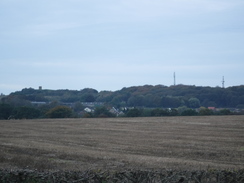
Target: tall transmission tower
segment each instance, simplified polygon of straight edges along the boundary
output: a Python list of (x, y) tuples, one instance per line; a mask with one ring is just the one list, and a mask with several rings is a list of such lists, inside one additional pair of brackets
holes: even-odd
[(222, 78), (222, 88), (224, 88), (224, 82), (225, 84), (224, 75)]
[(176, 85), (176, 82), (175, 71), (173, 75), (174, 79), (174, 85)]

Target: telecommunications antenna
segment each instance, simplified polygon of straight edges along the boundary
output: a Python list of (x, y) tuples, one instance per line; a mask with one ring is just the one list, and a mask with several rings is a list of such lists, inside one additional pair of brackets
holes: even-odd
[(176, 85), (176, 82), (175, 73), (175, 71), (173, 76), (174, 78), (174, 85)]
[(224, 82), (225, 84), (224, 75), (222, 78), (222, 88), (224, 88)]

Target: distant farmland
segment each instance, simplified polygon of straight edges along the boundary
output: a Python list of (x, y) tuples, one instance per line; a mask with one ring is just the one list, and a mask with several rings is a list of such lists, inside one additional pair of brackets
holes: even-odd
[(171, 117), (149, 118), (128, 118), (58, 119), (20, 120), (16, 120), (0, 121), (0, 168), (5, 169), (20, 169), (55, 170), (69, 170), (82, 171), (90, 169), (115, 170), (124, 170), (128, 169), (145, 170), (175, 169), (182, 170), (230, 169), (244, 169), (244, 116), (204, 116), (202, 117)]

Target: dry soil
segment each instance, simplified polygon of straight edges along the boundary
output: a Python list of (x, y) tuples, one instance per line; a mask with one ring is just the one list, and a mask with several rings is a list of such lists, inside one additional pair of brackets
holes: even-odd
[(72, 170), (81, 171), (91, 169), (114, 170), (136, 169), (145, 170), (171, 169), (190, 170), (221, 169), (244, 169), (244, 116), (198, 116), (196, 117), (168, 117), (146, 118), (104, 118), (100, 119), (96, 118), (68, 119), (49, 119), (27, 120), (4, 120), (0, 121), (0, 168), (5, 169), (25, 169), (23, 168), (42, 170)]

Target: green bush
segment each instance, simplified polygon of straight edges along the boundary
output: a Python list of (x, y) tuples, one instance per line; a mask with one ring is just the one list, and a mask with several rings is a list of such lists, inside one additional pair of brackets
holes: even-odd
[(46, 114), (47, 117), (52, 118), (68, 118), (72, 117), (72, 111), (69, 107), (63, 106), (58, 106), (56, 107), (55, 107), (49, 110)]

